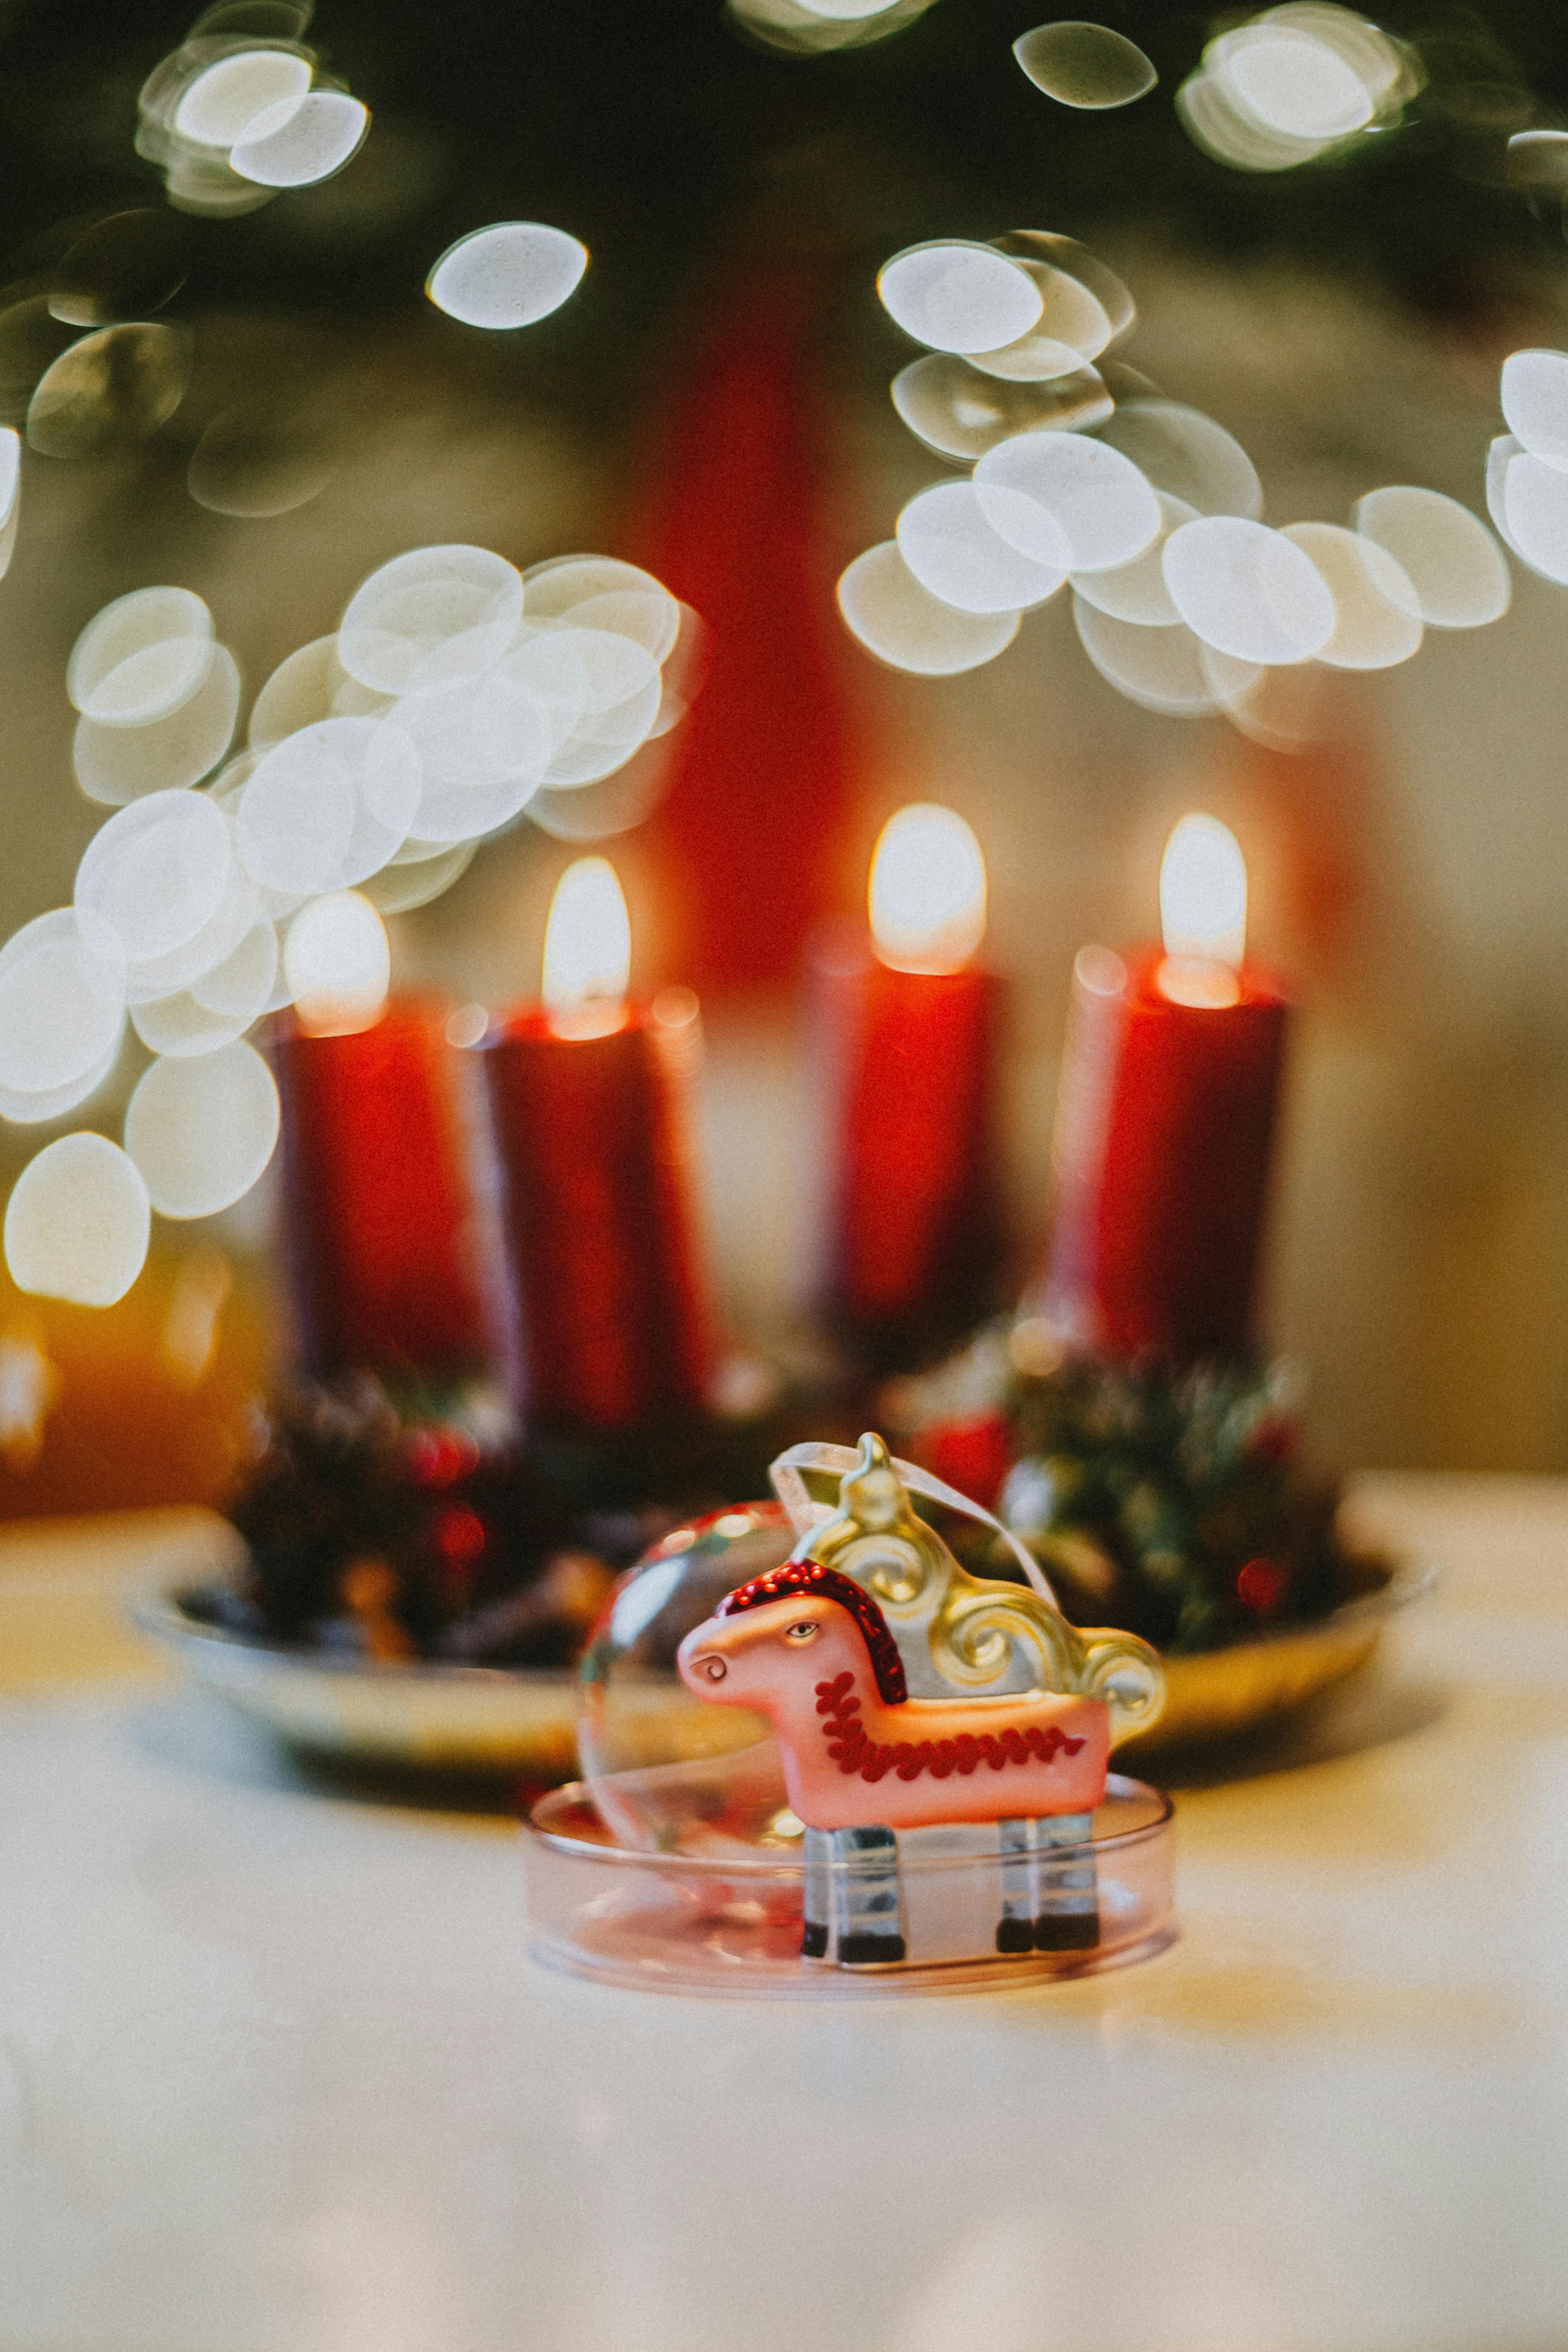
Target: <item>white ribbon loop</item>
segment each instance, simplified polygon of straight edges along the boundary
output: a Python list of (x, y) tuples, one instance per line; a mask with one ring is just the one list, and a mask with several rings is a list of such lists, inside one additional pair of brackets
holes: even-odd
[[(837, 1507), (815, 1501), (807, 1490), (804, 1473), (812, 1470), (843, 1475), (857, 1469), (860, 1461), (859, 1449), (809, 1440), (788, 1448), (770, 1465), (770, 1481), (798, 1538), (815, 1531), (837, 1515)], [(907, 1489), (949, 1507), (1003, 1538), (1031, 1587), (1058, 1614), (1061, 1613), (1052, 1589), (1028, 1549), (994, 1514), (919, 1466), (894, 1457), (891, 1465)]]

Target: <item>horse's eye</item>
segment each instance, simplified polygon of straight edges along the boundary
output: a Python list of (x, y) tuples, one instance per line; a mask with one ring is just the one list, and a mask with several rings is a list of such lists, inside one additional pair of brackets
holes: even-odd
[(812, 1621), (803, 1621), (793, 1625), (786, 1630), (785, 1639), (793, 1643), (803, 1644), (815, 1639), (818, 1631), (817, 1625)]

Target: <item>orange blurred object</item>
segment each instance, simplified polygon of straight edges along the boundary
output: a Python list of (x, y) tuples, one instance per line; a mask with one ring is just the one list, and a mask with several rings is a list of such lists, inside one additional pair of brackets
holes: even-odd
[(154, 1255), (125, 1298), (104, 1310), (24, 1295), (0, 1269), (0, 1519), (175, 1504), (220, 1505), (232, 1491), (254, 1444), (257, 1412), (268, 1375), (269, 1314), (263, 1278), (205, 1244)]

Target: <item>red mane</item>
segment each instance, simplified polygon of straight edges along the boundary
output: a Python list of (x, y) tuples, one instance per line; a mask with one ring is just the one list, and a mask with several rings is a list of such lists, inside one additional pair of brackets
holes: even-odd
[(879, 1606), (868, 1591), (842, 1572), (810, 1560), (792, 1560), (734, 1589), (720, 1601), (713, 1614), (719, 1617), (736, 1614), (795, 1595), (816, 1595), (836, 1602), (853, 1615), (865, 1642), (879, 1696), (886, 1706), (902, 1704), (908, 1697), (907, 1679), (896, 1642)]

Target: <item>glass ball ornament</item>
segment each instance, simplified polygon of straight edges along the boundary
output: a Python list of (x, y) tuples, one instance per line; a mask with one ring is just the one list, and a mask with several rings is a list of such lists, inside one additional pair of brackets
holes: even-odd
[(766, 1719), (745, 1709), (708, 1705), (687, 1689), (676, 1671), (676, 1652), (686, 1634), (711, 1615), (725, 1593), (784, 1563), (796, 1542), (795, 1531), (780, 1503), (770, 1500), (731, 1506), (673, 1530), (619, 1580), (583, 1656), (576, 1730), (583, 1779), (604, 1823), (622, 1844), (647, 1853), (719, 1853), (795, 1845), (802, 1827), (788, 1809), (777, 1745)]
[[(782, 1567), (808, 1528), (813, 1563), (829, 1545), (844, 1559), (858, 1547), (867, 1583), (899, 1615), (912, 1654), (928, 1646), (918, 1591), (888, 1592), (888, 1570), (906, 1564), (913, 1535), (886, 1526), (889, 1475), (978, 1517), (977, 1508), (907, 1464), (891, 1465), (879, 1440), (865, 1438), (858, 1458), (838, 1446), (792, 1447), (773, 1466), (794, 1512), (773, 1501), (735, 1505), (673, 1531), (618, 1582), (591, 1639), (582, 1671), (578, 1734), (584, 1781), (551, 1792), (528, 1817), (524, 1847), (531, 1952), (545, 1964), (616, 1985), (723, 1996), (889, 1994), (1081, 1973), (1159, 1951), (1173, 1934), (1170, 1802), (1141, 1784), (1110, 1775), (1091, 1819), (1077, 1815), (1079, 1842), (1037, 1843), (1019, 1883), (1016, 1839), (1003, 1847), (995, 1822), (905, 1822), (897, 1829), (806, 1830), (791, 1807), (781, 1748), (766, 1718), (740, 1706), (705, 1703), (682, 1684), (674, 1663), (679, 1644), (736, 1588)], [(1013, 1907), (1056, 1900), (1081, 1924), (1086, 1885), (1094, 1890), (1093, 1935), (1046, 1941), (1017, 1939)], [(868, 1954), (854, 1923), (886, 1906), (889, 1872), (898, 1888), (897, 1952)], [(798, 1475), (844, 1470), (839, 1513)], [(920, 1548), (946, 1591), (942, 1539), (922, 1530)]]

